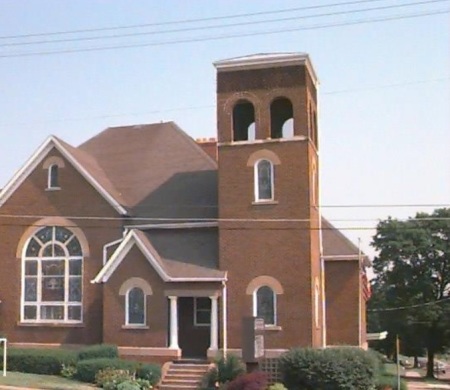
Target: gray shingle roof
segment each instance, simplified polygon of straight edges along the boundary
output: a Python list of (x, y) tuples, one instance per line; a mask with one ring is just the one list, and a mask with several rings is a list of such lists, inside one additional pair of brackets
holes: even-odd
[(173, 122), (146, 125), (109, 128), (82, 144), (78, 149), (90, 155), (98, 164), (115, 190), (119, 193), (132, 215), (159, 218), (215, 218), (217, 214), (217, 164), (188, 136)]

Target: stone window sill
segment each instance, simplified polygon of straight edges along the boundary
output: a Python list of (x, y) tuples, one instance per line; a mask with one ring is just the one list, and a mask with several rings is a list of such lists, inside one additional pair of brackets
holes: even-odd
[(265, 325), (264, 328), (265, 331), (282, 331), (282, 327), (281, 326), (273, 325)]
[(82, 323), (65, 323), (45, 322), (18, 322), (17, 325), (23, 327), (48, 327), (55, 328), (59, 327), (64, 328), (81, 328), (86, 326)]
[(258, 201), (253, 201), (252, 204), (253, 205), (257, 206), (262, 205), (260, 206), (269, 205), (277, 205), (278, 203), (278, 201), (272, 200), (262, 200)]
[(129, 330), (144, 330), (149, 329), (149, 326), (145, 325), (122, 325), (122, 329)]

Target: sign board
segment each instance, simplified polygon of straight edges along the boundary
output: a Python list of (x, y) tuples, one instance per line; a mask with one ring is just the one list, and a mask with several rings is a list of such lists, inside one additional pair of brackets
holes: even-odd
[(264, 357), (264, 319), (255, 317), (244, 317), (242, 321), (242, 357), (245, 363), (257, 363), (258, 359)]

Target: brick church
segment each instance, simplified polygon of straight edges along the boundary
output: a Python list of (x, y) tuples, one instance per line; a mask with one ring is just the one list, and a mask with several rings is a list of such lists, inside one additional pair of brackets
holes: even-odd
[(0, 191), (0, 331), (12, 345), (53, 347), (106, 343), (116, 344), (123, 356), (159, 361), (175, 360), (184, 357), (212, 357), (224, 350), (238, 354), (241, 350), (241, 326), (243, 317), (256, 316), (264, 319), (265, 357), (275, 357), (292, 346), (321, 347), (340, 344), (364, 346), (366, 341), (365, 306), (367, 296), (365, 269), (369, 261), (346, 237), (321, 216), (319, 200), (318, 108), (317, 77), (307, 54), (287, 53), (248, 56), (216, 62), (217, 76), (217, 140), (197, 143), (172, 122), (109, 128), (75, 148), (55, 136), (49, 137)]

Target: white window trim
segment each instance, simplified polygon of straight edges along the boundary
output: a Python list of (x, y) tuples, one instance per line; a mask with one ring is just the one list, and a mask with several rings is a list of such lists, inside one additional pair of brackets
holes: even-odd
[[(83, 323), (83, 298), (84, 284), (83, 280), (84, 270), (84, 266), (83, 255), (79, 256), (70, 256), (65, 246), (65, 256), (46, 257), (42, 256), (30, 257), (26, 257), (26, 251), (30, 243), (31, 239), (35, 238), (44, 246), (54, 243), (61, 243), (55, 240), (55, 229), (60, 226), (47, 226), (52, 228), (52, 239), (49, 243), (43, 244), (36, 235), (40, 230), (39, 228), (33, 235), (29, 237), (23, 249), (21, 273), (21, 289), (20, 312), (20, 322), (26, 324), (79, 324)], [(42, 283), (42, 261), (62, 260), (65, 262), (64, 285), (64, 301), (50, 301), (42, 302), (42, 292), (40, 287)], [(70, 280), (69, 268), (70, 260), (81, 260), (81, 287), (82, 295), (81, 302), (74, 302), (68, 301), (69, 291), (69, 278)], [(25, 269), (26, 261), (37, 261), (37, 271), (36, 280), (37, 286), (36, 297), (36, 301), (25, 301)], [(55, 319), (41, 319), (41, 306), (62, 306), (67, 318), (61, 320)], [(68, 308), (72, 306), (81, 307), (80, 320), (72, 320), (68, 319)], [(36, 319), (25, 319), (25, 306), (36, 306)], [(69, 242), (74, 238), (79, 241), (78, 236), (74, 235), (65, 242)]]
[(277, 295), (273, 288), (271, 286), (267, 285), (260, 285), (254, 290), (253, 295), (253, 316), (257, 317), (257, 293), (259, 289), (263, 287), (267, 287), (271, 289), (273, 296), (273, 302), (274, 308), (273, 306), (274, 314), (274, 323), (270, 324), (265, 323), (265, 327), (272, 327), (277, 326), (278, 321), (277, 320)]
[[(194, 322), (194, 326), (199, 327), (210, 327), (211, 325), (211, 317), (212, 303), (209, 310), (205, 309), (199, 309), (199, 311), (203, 311), (204, 312), (208, 311), (210, 315), (208, 316), (209, 322), (210, 323), (201, 323), (197, 322), (197, 300), (201, 297), (194, 297), (193, 316)], [(209, 297), (210, 301), (212, 300)]]
[[(145, 327), (147, 324), (147, 295), (143, 289), (141, 287), (137, 286), (131, 286), (126, 293), (125, 298), (125, 326), (128, 327)], [(144, 298), (144, 319), (143, 323), (130, 323), (129, 320), (129, 293), (135, 288), (137, 288), (141, 290)]]
[(52, 180), (52, 173), (55, 168), (56, 170), (56, 176), (58, 184), (59, 184), (59, 168), (58, 164), (53, 164), (49, 166), (48, 170), (47, 185), (47, 189), (52, 190), (57, 190), (62, 188), (59, 185), (55, 186), (53, 185)]
[[(256, 161), (254, 165), (254, 196), (255, 202), (260, 203), (269, 202), (273, 202), (275, 198), (274, 177), (274, 165), (272, 161), (266, 158), (264, 158)], [(262, 199), (260, 198), (259, 189), (259, 177), (258, 166), (262, 161), (266, 161), (270, 163), (271, 187), (271, 198), (266, 198)]]

